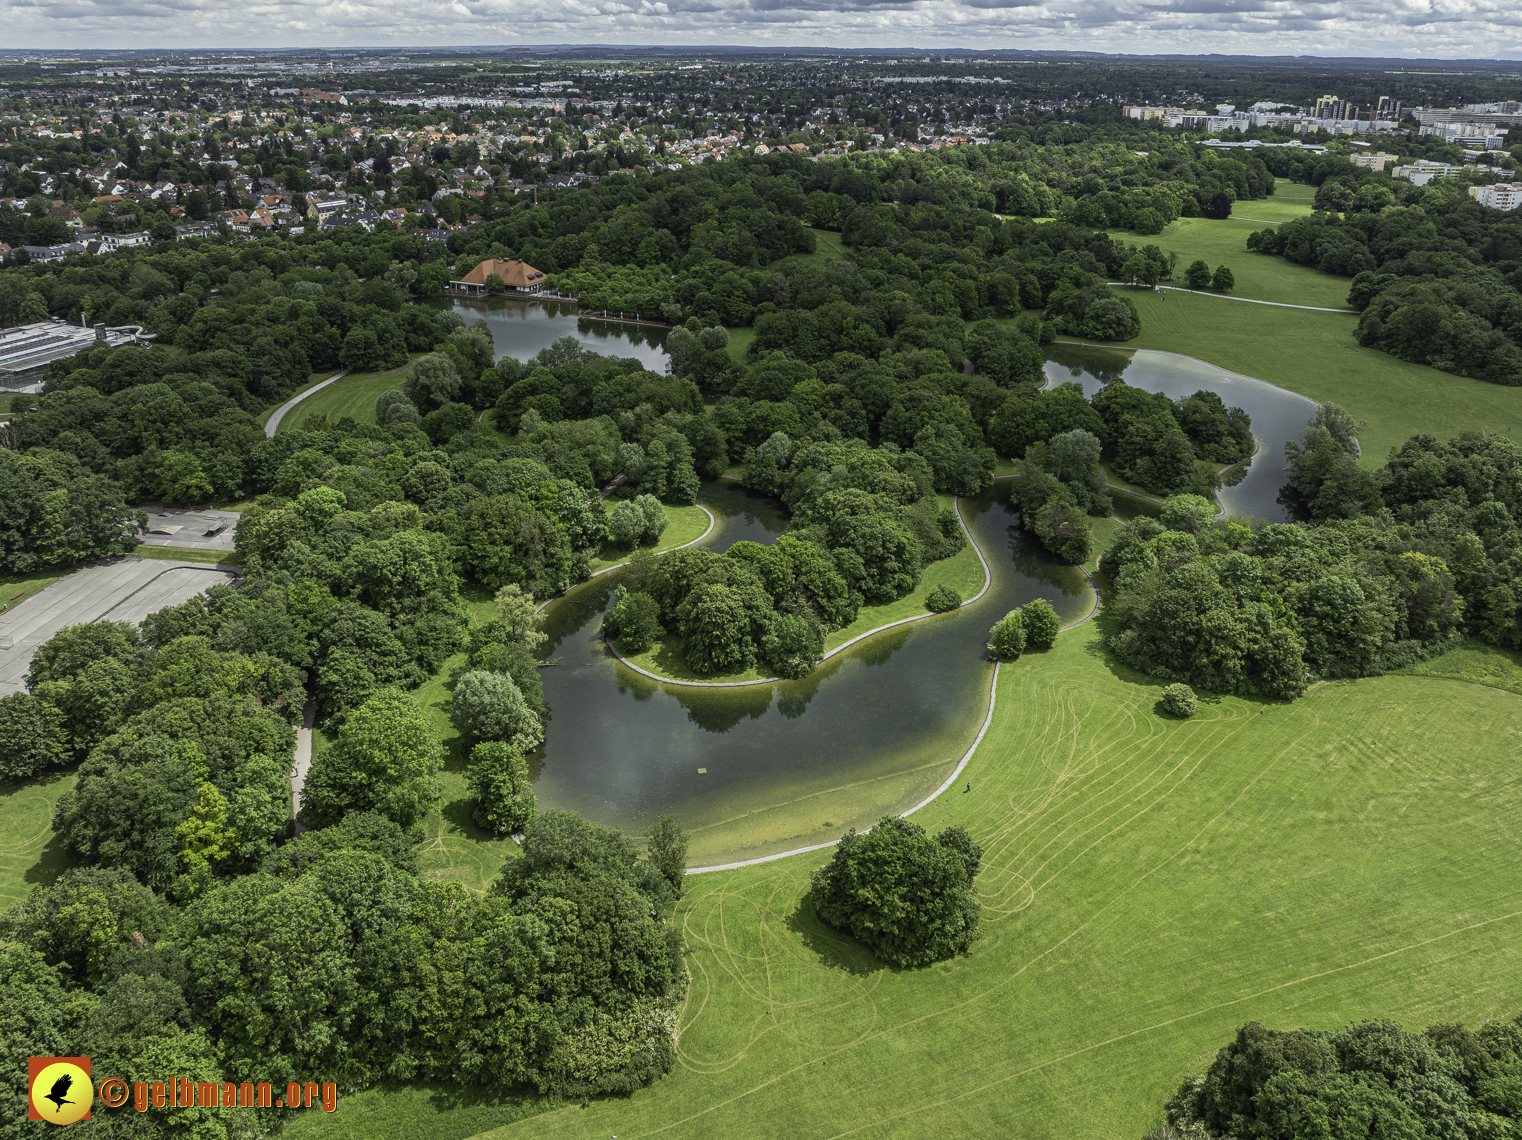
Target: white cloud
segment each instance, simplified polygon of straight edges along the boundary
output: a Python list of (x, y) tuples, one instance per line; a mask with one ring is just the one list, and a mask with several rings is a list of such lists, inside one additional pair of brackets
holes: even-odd
[(721, 44), (767, 47), (1039, 48), (1132, 53), (1172, 52), (1259, 55), (1381, 56), (1490, 58), (1522, 54), (1522, 7), (1513, 0), (643, 0), (258, 0), (235, 6), (220, 0), (0, 0), (7, 41), (13, 48), (406, 46), (410, 45), (657, 44), (662, 46)]

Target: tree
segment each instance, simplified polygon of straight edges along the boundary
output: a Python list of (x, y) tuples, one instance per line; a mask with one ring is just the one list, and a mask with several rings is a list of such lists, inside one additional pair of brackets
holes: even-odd
[(451, 357), (442, 353), (431, 353), (415, 361), (403, 385), (403, 392), (416, 408), (437, 408), (455, 400), (462, 387), (462, 381)]
[(665, 632), (659, 621), (659, 604), (647, 593), (640, 591), (631, 593), (621, 584), (615, 588), (615, 606), (603, 617), (602, 632), (612, 638), (630, 653), (638, 654), (647, 651)]
[(1211, 272), (1207, 263), (1203, 260), (1195, 260), (1185, 270), (1184, 278), (1187, 285), (1193, 289), (1203, 289), (1209, 287), (1211, 283)]
[(990, 629), (987, 650), (996, 660), (1011, 661), (1018, 658), (1026, 646), (1027, 640), (1022, 611), (1018, 608), (1010, 611)]
[(812, 897), (815, 911), (824, 922), (852, 934), (882, 960), (895, 967), (921, 967), (968, 951), (979, 933), (980, 909), (971, 887), (980, 867), (982, 852), (962, 827), (949, 827), (932, 838), (922, 827), (903, 818), (888, 816), (865, 835), (850, 829), (839, 843), (830, 862), (812, 875)]
[(824, 651), (824, 629), (812, 615), (784, 613), (778, 615), (761, 641), (761, 654), (778, 676), (790, 679), (798, 679), (812, 672)]
[(689, 835), (679, 827), (674, 816), (666, 812), (646, 831), (648, 859), (660, 872), (679, 897), (683, 891), (686, 874), (687, 853), (689, 842)]
[(749, 667), (755, 660), (756, 647), (750, 636), (751, 621), (744, 601), (731, 587), (715, 583), (698, 585), (681, 605), (678, 612), (684, 659), (689, 668), (700, 675), (734, 672)]
[(1215, 504), (1202, 496), (1191, 494), (1170, 495), (1165, 501), (1159, 520), (1166, 529), (1198, 535), (1215, 517), (1218, 512)]
[(1047, 649), (1053, 645), (1061, 625), (1059, 617), (1050, 603), (1045, 598), (1037, 598), (1023, 606), (1020, 611), (1024, 627), (1027, 647), (1031, 649)]
[(0, 698), (0, 780), (26, 780), (52, 765), (63, 763), (68, 757), (68, 735), (64, 716), (50, 701), (22, 692), (15, 692)]
[(1193, 716), (1196, 710), (1196, 697), (1190, 686), (1180, 683), (1174, 683), (1164, 687), (1161, 704), (1169, 714), (1182, 719), (1187, 719)]
[(396, 821), (403, 829), (416, 825), (437, 800), (440, 793), (437, 775), (442, 761), (442, 748), (424, 713), (410, 695), (398, 689), (381, 689), (350, 713), (331, 748), (315, 756), (303, 789), (303, 825), (322, 826), (338, 822), (349, 811), (375, 811)]
[(376, 423), (384, 428), (394, 423), (416, 423), (422, 418), (412, 400), (399, 389), (389, 389), (377, 398), (375, 412)]
[(502, 836), (524, 828), (536, 813), (536, 803), (529, 779), (528, 767), (521, 750), (504, 741), (483, 741), (472, 749), (467, 777), (473, 807), (472, 817), (478, 825), (494, 836)]
[(503, 673), (472, 669), (463, 674), (456, 683), (450, 705), (452, 718), (466, 736), (478, 741), (507, 741), (522, 749), (533, 749), (543, 740), (543, 727), (512, 678)]
[(1229, 292), (1234, 288), (1235, 280), (1232, 271), (1224, 265), (1220, 265), (1215, 270), (1210, 283), (1214, 289), (1220, 292)]

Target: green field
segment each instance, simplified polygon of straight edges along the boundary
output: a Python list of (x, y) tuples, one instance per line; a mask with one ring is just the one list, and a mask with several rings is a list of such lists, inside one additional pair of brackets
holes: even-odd
[(0, 913), (23, 900), (34, 887), (51, 883), (68, 865), (67, 857), (53, 837), (51, 823), (54, 806), (61, 795), (74, 785), (76, 764), (66, 768), (49, 772), (28, 783), (0, 783)]
[(1449, 374), (1358, 345), (1353, 335), (1358, 320), (1354, 316), (1238, 303), (1209, 296), (1173, 292), (1163, 301), (1150, 291), (1129, 291), (1142, 319), (1142, 333), (1123, 347), (1174, 351), (1282, 386), (1321, 402), (1339, 403), (1368, 426), (1359, 426), (1364, 466), (1382, 466), (1391, 450), (1415, 434), (1429, 433), (1445, 439), (1473, 429), (1522, 432), (1522, 390)]
[(680, 911), (693, 976), (674, 1073), (647, 1091), (546, 1114), (486, 1136), (753, 1137), (1138, 1137), (1161, 1119), (1161, 1104), (1183, 1076), (1201, 1071), (1242, 1022), (1336, 1028), (1357, 1017), (1388, 1016), (1413, 1026), (1514, 1015), (1522, 1006), (1513, 971), (1522, 965), (1521, 823), (1522, 701), (1498, 689), (1424, 677), (1390, 677), (1319, 686), (1292, 706), (1208, 698), (1193, 721), (1164, 720), (1155, 710), (1162, 685), (1106, 660), (1093, 622), (1002, 671), (993, 728), (966, 771), (973, 792), (947, 794), (915, 817), (930, 828), (963, 823), (987, 851), (979, 883), (986, 932), (969, 957), (922, 970), (889, 971), (812, 916), (807, 879), (823, 853), (693, 878)]
[(352, 374), (315, 393), (287, 412), (277, 428), (277, 434), (298, 430), (308, 416), (326, 415), (331, 423), (348, 416), (358, 423), (371, 424), (375, 423), (375, 402), (382, 392), (399, 387), (410, 366), (410, 360), (409, 365), (379, 373), (360, 373)]
[(1128, 231), (1110, 231), (1112, 237), (1128, 245), (1158, 245), (1164, 253), (1175, 252), (1180, 256), (1173, 283), (1183, 285), (1183, 269), (1196, 259), (1204, 259), (1211, 268), (1224, 264), (1232, 270), (1236, 283), (1231, 295), (1281, 303), (1346, 309), (1350, 279), (1323, 273), (1313, 268), (1297, 265), (1279, 256), (1258, 254), (1245, 248), (1247, 235), (1272, 225), (1310, 214), (1310, 198), (1285, 197), (1285, 191), (1315, 192), (1312, 187), (1281, 184), (1276, 197), (1257, 201), (1240, 201), (1235, 204), (1232, 217), (1224, 220), (1180, 218), (1155, 236), (1140, 236)]
[(0, 606), (9, 609), (22, 604), (67, 572), (66, 568), (50, 567), (31, 574), (21, 575), (0, 579)]

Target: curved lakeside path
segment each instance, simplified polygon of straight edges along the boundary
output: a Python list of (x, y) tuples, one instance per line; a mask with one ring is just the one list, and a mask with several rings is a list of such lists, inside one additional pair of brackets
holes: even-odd
[(323, 381), (306, 389), (276, 409), (265, 426), (266, 438), (274, 438), (281, 421), (286, 414), (311, 395), (347, 376), (349, 370), (345, 369)]
[[(631, 670), (659, 683), (688, 687), (715, 688), (732, 688), (770, 684), (785, 680), (777, 676), (746, 681), (718, 682), (683, 680), (660, 675), (632, 663), (605, 637), (604, 642), (618, 661)], [(953, 497), (954, 509), (965, 537), (977, 555), (984, 571), (985, 579), (982, 589), (974, 596), (961, 604), (958, 609), (975, 603), (987, 593), (992, 584), (992, 574), (988, 563), (961, 514), (959, 497)], [(823, 654), (819, 662), (827, 660), (863, 640), (886, 630), (940, 615), (928, 611), (878, 626), (862, 633)]]
[[(633, 556), (629, 557), (592, 573), (568, 589), (550, 597), (536, 607), (535, 612), (541, 612), (553, 602), (565, 596), (569, 591), (592, 579), (625, 566)], [(717, 520), (712, 511), (702, 504), (695, 504), (708, 516), (709, 525), (702, 534), (686, 543), (660, 551), (656, 551), (652, 556), (656, 557), (692, 546), (707, 539), (717, 524)]]

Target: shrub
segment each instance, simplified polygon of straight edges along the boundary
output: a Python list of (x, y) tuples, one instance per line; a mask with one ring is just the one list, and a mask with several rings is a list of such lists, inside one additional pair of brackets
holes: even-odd
[(1051, 605), (1046, 599), (1037, 598), (1020, 609), (1027, 647), (1034, 649), (1046, 649), (1051, 647), (1060, 629), (1060, 619)]
[(918, 967), (968, 952), (979, 931), (980, 910), (971, 887), (980, 867), (982, 852), (962, 827), (949, 827), (932, 838), (924, 828), (900, 817), (883, 817), (867, 835), (850, 830), (837, 845), (832, 860), (812, 876), (812, 896), (816, 913), (829, 925), (851, 933), (878, 957), (894, 967)]
[(1027, 638), (1021, 609), (1017, 608), (1010, 611), (990, 629), (990, 640), (987, 646), (988, 653), (997, 660), (1008, 661), (1018, 658), (1026, 646)]
[(467, 777), (473, 808), (472, 817), (478, 825), (494, 836), (502, 836), (525, 827), (538, 809), (530, 783), (527, 764), (521, 750), (506, 742), (488, 741), (476, 745), (471, 754)]
[(1185, 719), (1193, 716), (1197, 707), (1196, 695), (1187, 684), (1175, 683), (1166, 686), (1163, 691), (1162, 702), (1165, 711), (1174, 716)]
[(947, 612), (959, 608), (962, 603), (962, 599), (959, 593), (947, 586), (942, 585), (931, 591), (924, 601), (925, 608), (931, 612), (938, 613)]

